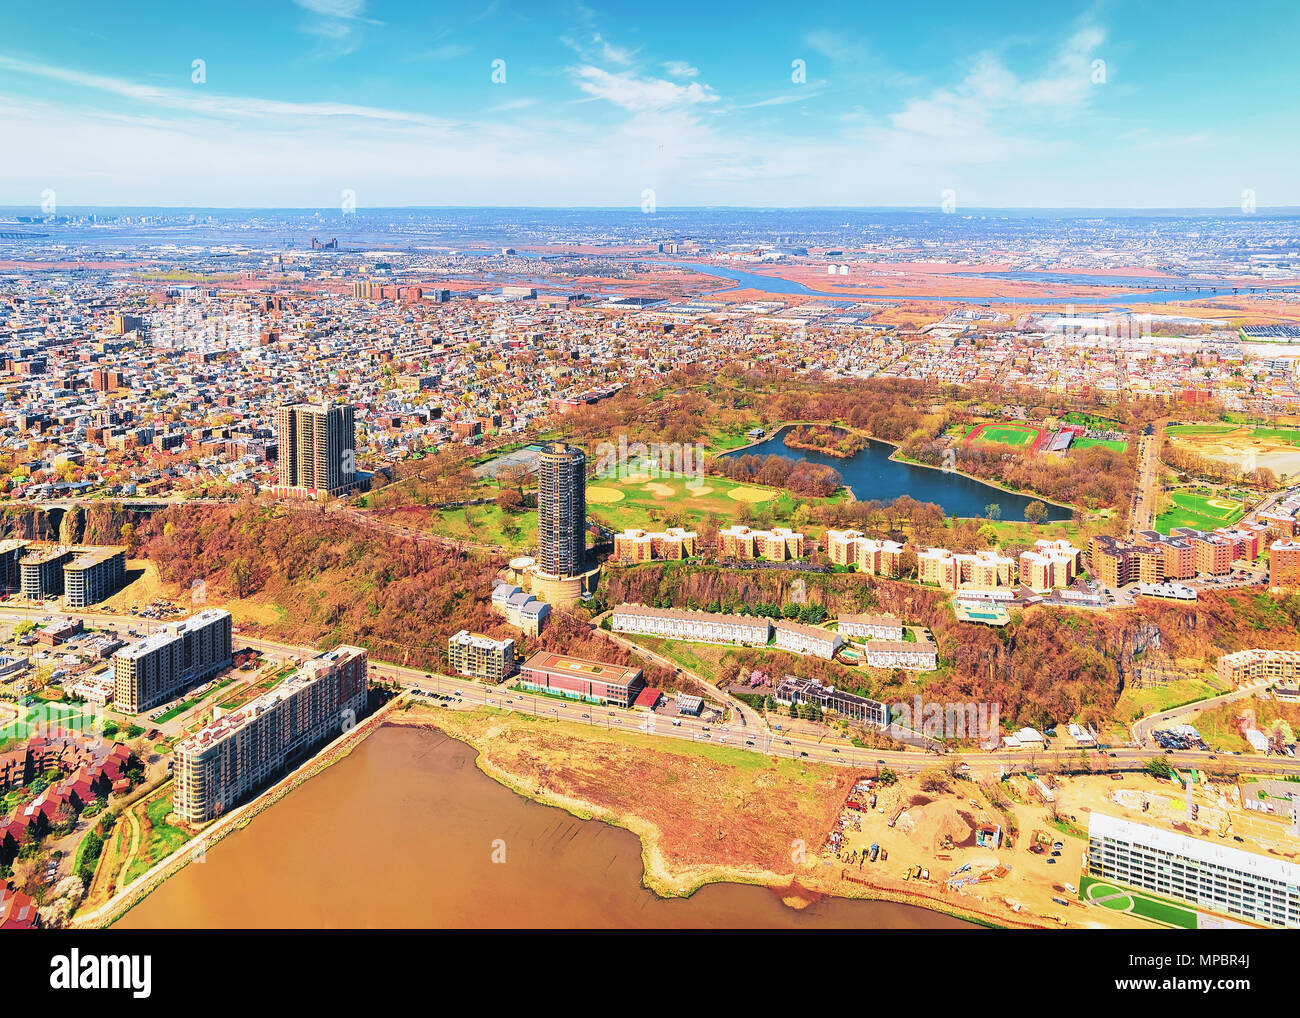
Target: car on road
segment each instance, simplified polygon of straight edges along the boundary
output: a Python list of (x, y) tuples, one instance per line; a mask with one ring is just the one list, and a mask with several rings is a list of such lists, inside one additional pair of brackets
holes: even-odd
[(677, 726), (681, 727), (682, 723), (680, 719), (675, 719), (671, 722), (673, 726)]
[(754, 746), (754, 741), (752, 740), (746, 740), (745, 744), (748, 746)]
[(590, 719), (590, 715), (587, 713), (585, 713), (580, 716), (584, 719)]
[(805, 751), (800, 751), (800, 756), (803, 757), (807, 757), (808, 753)]
[(837, 747), (832, 747), (832, 752), (837, 754), (840, 753), (840, 749)]

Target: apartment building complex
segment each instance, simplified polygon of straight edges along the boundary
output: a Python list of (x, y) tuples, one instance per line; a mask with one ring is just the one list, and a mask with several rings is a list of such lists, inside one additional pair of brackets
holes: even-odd
[(70, 545), (32, 549), (19, 560), (21, 596), (29, 600), (52, 600), (63, 594), (63, 565), (73, 559), (74, 552)]
[(307, 496), (322, 494), (344, 494), (357, 486), (354, 407), (350, 404), (324, 405), (293, 403), (280, 407), (276, 415), (279, 485), (286, 493)]
[(520, 668), (520, 687), (600, 704), (630, 707), (645, 684), (641, 668), (566, 656), (548, 651), (539, 651), (528, 658)]
[(461, 630), (448, 639), (448, 652), (449, 670), (461, 675), (495, 683), (499, 683), (515, 672), (515, 644), (513, 639), (496, 640), (483, 635)]
[(786, 620), (778, 620), (772, 623), (775, 634), (775, 644), (777, 648), (803, 655), (815, 656), (827, 660), (832, 659), (843, 642), (842, 637), (836, 632)]
[(718, 534), (718, 557), (723, 559), (784, 561), (802, 558), (804, 552), (804, 535), (783, 527), (776, 527), (770, 530), (755, 530), (743, 524), (737, 524), (720, 530)]
[(1278, 539), (1269, 546), (1269, 587), (1277, 590), (1300, 589), (1300, 541), (1290, 539), (1284, 540)]
[(63, 565), (63, 595), (65, 607), (72, 609), (81, 609), (105, 600), (121, 586), (125, 576), (125, 549), (120, 547), (99, 547), (82, 550)]
[(307, 662), (279, 686), (181, 741), (175, 748), (173, 812), (193, 825), (215, 818), (265, 786), (318, 745), (354, 725), (363, 715), (367, 706), (368, 661), (365, 649), (342, 646)]
[(585, 570), (586, 541), (586, 457), (582, 450), (560, 443), (551, 443), (540, 452), (538, 464), (538, 564), (541, 571), (551, 576), (566, 577), (581, 576)]
[(845, 566), (854, 565), (861, 573), (895, 579), (900, 575), (903, 545), (898, 542), (868, 538), (859, 532), (851, 530), (827, 530), (827, 554), (833, 564)]
[(1287, 861), (1094, 812), (1090, 816), (1086, 873), (1095, 878), (1115, 881), (1234, 918), (1276, 928), (1300, 928), (1300, 866)]
[(1089, 549), (1091, 570), (1105, 585), (1115, 587), (1135, 582), (1158, 584), (1169, 580), (1190, 579), (1200, 574), (1225, 575), (1231, 572), (1233, 562), (1242, 559), (1253, 560), (1259, 553), (1260, 532), (1246, 526), (1209, 533), (1191, 528), (1173, 528), (1168, 536), (1153, 530), (1138, 531), (1132, 543), (1106, 535), (1093, 536)]
[(899, 640), (870, 640), (865, 645), (866, 663), (869, 667), (921, 671), (934, 671), (937, 667), (937, 651), (934, 643), (927, 639), (914, 642)]
[(767, 644), (771, 633), (771, 623), (764, 617), (656, 608), (638, 604), (625, 604), (617, 605), (613, 611), (611, 624), (614, 632), (650, 635), (701, 642), (761, 646)]
[(116, 708), (127, 713), (137, 713), (166, 702), (193, 685), (230, 666), (232, 659), (232, 616), (224, 609), (206, 609), (185, 620), (168, 626), (163, 630), (115, 652), (112, 657), (114, 676), (114, 703)]
[(1043, 592), (1070, 586), (1078, 575), (1082, 552), (1065, 539), (1053, 541), (1049, 540), (1037, 540), (1032, 550), (1021, 553), (1018, 562), (1020, 584), (1036, 592)]
[(1220, 679), (1237, 685), (1264, 680), (1270, 683), (1279, 682), (1295, 683), (1300, 677), (1300, 650), (1247, 649), (1220, 656), (1216, 666), (1216, 673)]
[(615, 559), (635, 563), (660, 559), (679, 560), (697, 555), (698, 534), (680, 527), (673, 527), (661, 532), (650, 532), (637, 528), (631, 528), (615, 535), (613, 555)]
[(919, 582), (934, 584), (946, 590), (955, 590), (965, 587), (987, 590), (1012, 585), (1016, 561), (993, 550), (983, 550), (973, 553), (957, 553), (941, 548), (931, 548), (917, 553)]
[(839, 616), (837, 628), (841, 636), (872, 640), (892, 640), (901, 641), (904, 637), (904, 628), (902, 622), (897, 617), (889, 615), (852, 614)]

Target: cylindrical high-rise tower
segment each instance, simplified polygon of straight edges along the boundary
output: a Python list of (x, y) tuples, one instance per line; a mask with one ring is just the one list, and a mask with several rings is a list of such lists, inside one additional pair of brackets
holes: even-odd
[(562, 443), (551, 443), (541, 451), (538, 473), (538, 507), (539, 513), (538, 564), (541, 571), (551, 575), (565, 577), (581, 575), (585, 570), (586, 522), (585, 487), (586, 483), (585, 455), (581, 450)]

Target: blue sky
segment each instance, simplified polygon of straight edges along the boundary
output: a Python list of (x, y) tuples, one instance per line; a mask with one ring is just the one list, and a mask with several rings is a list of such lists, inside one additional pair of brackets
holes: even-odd
[(49, 188), (62, 206), (95, 204), (337, 207), (346, 188), (360, 205), (639, 205), (649, 190), (658, 205), (939, 205), (947, 191), (959, 207), (1237, 207), (1248, 188), (1260, 207), (1300, 204), (1300, 63), (1295, 54), (1300, 5), (1288, 3), (1130, 2), (880, 3), (864, 0), (805, 3), (623, 3), (481, 0), (436, 4), (389, 0), (238, 0), (216, 4), (48, 2), (39, 9), (10, 4), (0, 19), (0, 204), (36, 204)]

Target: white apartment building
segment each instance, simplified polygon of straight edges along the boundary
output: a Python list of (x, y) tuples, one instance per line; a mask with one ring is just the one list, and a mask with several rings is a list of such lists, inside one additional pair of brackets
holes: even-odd
[(778, 620), (773, 623), (775, 634), (775, 647), (803, 655), (819, 657), (828, 660), (832, 659), (843, 642), (841, 636), (836, 632), (785, 620)]
[(771, 634), (771, 622), (763, 617), (656, 608), (637, 604), (620, 604), (614, 609), (611, 624), (614, 632), (650, 635), (698, 642), (738, 644), (756, 646), (767, 645)]
[(1094, 812), (1090, 815), (1087, 872), (1092, 877), (1114, 881), (1235, 918), (1276, 928), (1300, 928), (1300, 865), (1283, 860)]
[(889, 615), (854, 614), (840, 616), (838, 620), (838, 632), (845, 637), (854, 637), (871, 640), (887, 640), (902, 641), (904, 637), (904, 628), (902, 622), (897, 617)]
[(342, 646), (307, 662), (283, 683), (247, 704), (223, 716), (177, 744), (174, 756), (173, 812), (191, 824), (207, 822), (236, 805), (270, 782), (314, 747), (354, 724), (363, 716), (367, 701), (368, 661), (365, 649)]

